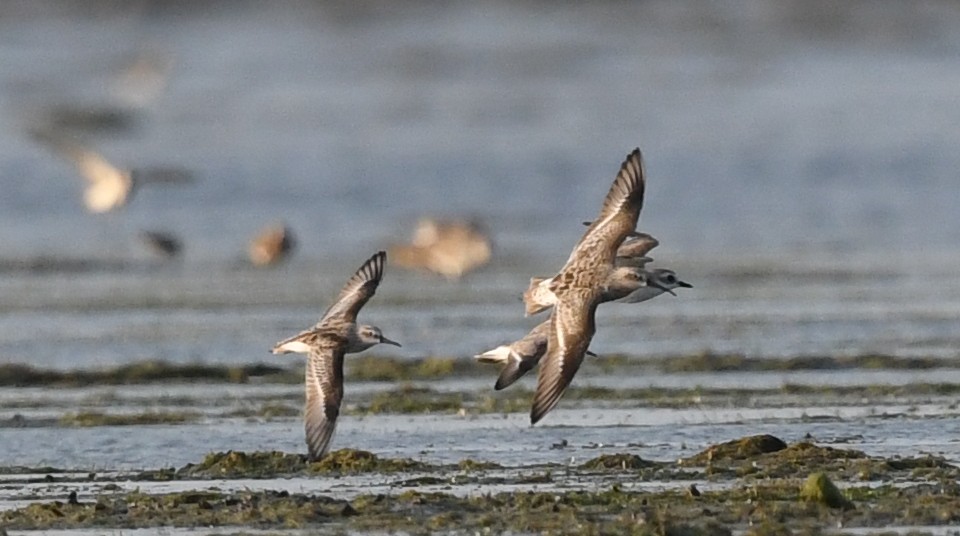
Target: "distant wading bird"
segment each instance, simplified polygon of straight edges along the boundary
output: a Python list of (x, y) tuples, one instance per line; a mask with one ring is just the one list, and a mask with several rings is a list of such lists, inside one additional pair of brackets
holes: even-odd
[(293, 250), (296, 244), (294, 239), (292, 230), (284, 224), (273, 224), (263, 229), (251, 239), (247, 250), (248, 258), (253, 265), (260, 267), (274, 265), (285, 259)]
[[(539, 367), (538, 382), (530, 414), (531, 424), (535, 424), (556, 405), (577, 372), (595, 332), (595, 311), (604, 296), (610, 281), (623, 281), (617, 274), (629, 275), (622, 271), (630, 267), (616, 266), (617, 251), (627, 237), (634, 235), (643, 201), (645, 181), (642, 157), (639, 149), (635, 149), (625, 160), (604, 201), (599, 215), (576, 245), (567, 261), (558, 274), (543, 283), (554, 302), (550, 318), (547, 347)], [(639, 271), (634, 274), (633, 290), (646, 286), (645, 278)]]
[(345, 354), (360, 352), (380, 343), (400, 346), (400, 344), (384, 337), (379, 328), (369, 325), (357, 325), (356, 320), (358, 312), (374, 294), (382, 278), (387, 253), (380, 251), (365, 262), (344, 286), (336, 300), (323, 315), (316, 326), (297, 335), (277, 343), (272, 350), (272, 354), (283, 354), (291, 352), (309, 354), (306, 366), (306, 397), (304, 414), (306, 438), (310, 460), (317, 460), (327, 453), (335, 429), (343, 396), (343, 363)]
[(418, 223), (410, 244), (400, 244), (391, 246), (389, 251), (394, 264), (409, 269), (423, 269), (443, 276), (449, 279), (458, 279), (467, 273), (486, 264), (490, 259), (492, 251), (492, 243), (488, 235), (477, 223), (459, 220), (440, 220), (432, 218), (422, 218)]

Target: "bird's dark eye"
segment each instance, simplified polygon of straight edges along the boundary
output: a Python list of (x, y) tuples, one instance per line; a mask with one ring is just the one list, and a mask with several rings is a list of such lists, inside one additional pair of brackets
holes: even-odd
[(676, 280), (675, 276), (671, 275), (667, 275), (669, 276), (666, 276), (665, 281), (669, 284), (673, 284), (677, 281)]

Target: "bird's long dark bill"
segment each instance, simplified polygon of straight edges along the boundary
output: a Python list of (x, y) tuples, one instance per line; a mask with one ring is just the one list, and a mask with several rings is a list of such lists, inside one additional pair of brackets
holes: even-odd
[(693, 285), (690, 284), (683, 281), (678, 281), (677, 284), (679, 287), (688, 288), (693, 288)]
[(648, 280), (648, 285), (661, 290), (672, 295), (676, 296), (676, 294), (670, 289), (659, 284), (655, 282), (649, 282)]
[(395, 341), (389, 339), (385, 337), (381, 336), (380, 342), (384, 344), (388, 344), (393, 345), (398, 347), (402, 347), (403, 346), (399, 343)]

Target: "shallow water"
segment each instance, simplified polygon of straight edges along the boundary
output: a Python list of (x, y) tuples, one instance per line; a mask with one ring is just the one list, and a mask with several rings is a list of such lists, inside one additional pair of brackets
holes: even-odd
[[(647, 154), (649, 183), (641, 227), (661, 239), (657, 265), (676, 268), (696, 289), (639, 306), (609, 306), (602, 311), (594, 351), (657, 356), (706, 350), (765, 355), (884, 353), (953, 356), (960, 345), (960, 284), (955, 267), (960, 259), (960, 193), (956, 181), (960, 86), (960, 8), (931, 2), (907, 11), (890, 4), (851, 2), (822, 19), (816, 7), (760, 1), (742, 5), (668, 3), (563, 5), (501, 3), (484, 7), (409, 5), (403, 10), (294, 2), (277, 8), (169, 5), (76, 10), (51, 1), (4, 6), (0, 23), (0, 272), (0, 359), (63, 368), (99, 366), (147, 358), (235, 363), (261, 360), (273, 342), (312, 323), (352, 270), (375, 249), (404, 239), (419, 214), (477, 217), (488, 225), (497, 245), (494, 264), (458, 284), (391, 269), (365, 316), (405, 345), (392, 355), (471, 355), (525, 333), (517, 299), (530, 276), (555, 271), (594, 213), (624, 153), (639, 144)], [(132, 128), (84, 135), (110, 158), (126, 164), (179, 164), (195, 170), (201, 180), (187, 187), (145, 187), (124, 211), (100, 216), (86, 214), (79, 201), (81, 181), (70, 167), (27, 137), (26, 130), (48, 119), (51, 108), (121, 106), (119, 72), (142, 53), (166, 56), (172, 67), (166, 88), (135, 114)], [(244, 243), (260, 226), (280, 218), (292, 224), (301, 248), (290, 263), (276, 270), (254, 271), (241, 262)], [(142, 228), (167, 228), (187, 243), (183, 261), (165, 264), (150, 258), (134, 236)]]
[[(385, 457), (408, 457), (432, 463), (453, 463), (468, 458), (514, 466), (535, 465), (595, 457), (598, 449), (613, 452), (632, 452), (648, 459), (665, 461), (687, 456), (717, 442), (767, 432), (792, 443), (808, 435), (825, 444), (838, 442), (877, 456), (935, 454), (960, 462), (960, 420), (952, 397), (877, 398), (836, 402), (796, 396), (743, 399), (735, 406), (692, 405), (684, 408), (656, 408), (637, 401), (564, 401), (543, 424), (531, 428), (526, 413), (474, 414), (346, 415), (339, 421), (335, 446), (359, 446)], [(65, 428), (54, 425), (4, 428), (5, 448), (0, 457), (0, 466), (53, 467), (86, 470), (137, 470), (160, 467), (178, 467), (202, 459), (208, 452), (274, 450), (299, 453), (303, 448), (302, 423), (298, 417), (265, 419), (223, 418), (213, 412), (195, 423), (141, 426), (100, 426), (89, 428)], [(32, 413), (28, 408), (16, 411), (28, 419), (54, 418), (66, 411), (81, 411), (89, 408), (71, 405), (69, 410), (48, 407)], [(144, 411), (140, 405), (115, 406), (108, 411), (115, 414)], [(150, 411), (196, 409), (149, 404)], [(565, 440), (569, 445), (557, 448)]]

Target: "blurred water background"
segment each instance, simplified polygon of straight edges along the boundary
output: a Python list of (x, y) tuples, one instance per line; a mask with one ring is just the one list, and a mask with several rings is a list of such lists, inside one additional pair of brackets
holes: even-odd
[[(361, 317), (405, 345), (384, 355), (466, 357), (520, 336), (539, 319), (523, 319), (519, 297), (530, 276), (554, 273), (596, 212), (625, 154), (638, 145), (647, 156), (648, 186), (640, 228), (660, 238), (656, 265), (675, 269), (696, 288), (639, 305), (613, 305), (601, 309), (593, 351), (651, 357), (705, 351), (767, 356), (885, 354), (957, 357), (960, 338), (960, 6), (953, 2), (788, 1), (508, 2), (64, 2), (24, 0), (0, 3), (0, 360), (61, 368), (95, 367), (146, 359), (232, 363), (272, 360), (271, 344), (313, 323), (353, 270), (376, 249), (406, 240), (419, 215), (477, 218), (485, 223), (497, 245), (492, 264), (458, 282), (391, 268)], [(143, 188), (126, 208), (100, 216), (84, 211), (81, 176), (27, 134), (36, 125), (60, 125), (68, 111), (115, 110), (111, 128), (79, 129), (82, 139), (122, 165), (180, 164), (197, 173), (198, 182), (182, 187)], [(295, 232), (299, 248), (290, 261), (274, 269), (253, 269), (244, 262), (245, 243), (262, 225), (285, 220)], [(156, 92), (124, 86), (123, 69), (144, 56), (162, 58), (170, 77)], [(183, 257), (168, 263), (152, 257), (136, 238), (142, 229), (163, 229), (182, 237)]]

